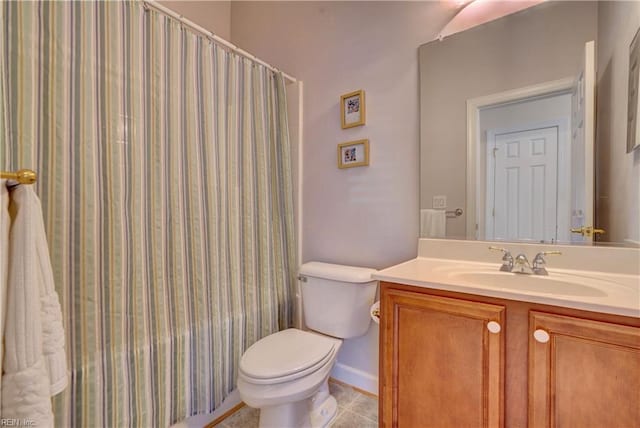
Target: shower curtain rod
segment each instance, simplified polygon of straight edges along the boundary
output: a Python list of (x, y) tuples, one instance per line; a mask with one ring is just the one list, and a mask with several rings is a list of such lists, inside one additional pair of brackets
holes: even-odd
[(236, 46), (230, 42), (216, 35), (212, 32), (207, 30), (190, 20), (153, 0), (143, 0), (143, 5), (146, 7), (151, 7), (164, 14), (170, 16), (199, 33), (232, 51), (242, 56), (262, 65), (275, 72), (282, 72), (284, 78), (292, 83), (296, 83), (297, 79), (285, 73), (273, 66), (263, 61), (246, 51)]

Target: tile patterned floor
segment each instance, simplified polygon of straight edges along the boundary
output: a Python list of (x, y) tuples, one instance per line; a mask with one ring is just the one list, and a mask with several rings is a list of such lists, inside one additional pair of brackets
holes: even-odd
[[(330, 428), (378, 428), (378, 402), (377, 398), (363, 394), (350, 387), (331, 382), (329, 384), (331, 394), (336, 398), (338, 406), (338, 413)], [(259, 410), (245, 406), (216, 426), (220, 428), (257, 428), (259, 419)]]

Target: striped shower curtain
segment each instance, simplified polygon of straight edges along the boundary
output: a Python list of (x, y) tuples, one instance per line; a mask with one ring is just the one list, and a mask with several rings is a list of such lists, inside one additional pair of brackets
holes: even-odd
[(36, 191), (41, 197), (55, 280), (63, 309), (71, 371), (70, 388), (55, 398), (56, 425), (81, 427), (166, 426), (189, 415), (212, 411), (234, 387), (240, 355), (253, 341), (292, 324), (295, 253), (291, 179), (284, 83), (282, 76), (227, 51), (138, 2), (41, 2), (0, 2), (0, 170), (31, 168), (40, 173)]

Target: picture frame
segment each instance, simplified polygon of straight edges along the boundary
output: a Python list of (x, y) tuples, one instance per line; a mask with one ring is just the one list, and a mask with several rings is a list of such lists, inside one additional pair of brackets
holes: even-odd
[(640, 36), (639, 38), (640, 29), (638, 29), (630, 45), (629, 52), (629, 71), (628, 94), (627, 129), (627, 153), (634, 151), (640, 147), (640, 121), (638, 120), (640, 115), (640, 99), (639, 95), (640, 85)]
[(341, 169), (364, 166), (369, 166), (369, 139), (362, 139), (338, 144), (337, 157), (338, 155), (338, 167)]
[(341, 125), (342, 129), (365, 125), (366, 117), (365, 98), (365, 94), (363, 90), (358, 90), (343, 95), (340, 97), (341, 113)]

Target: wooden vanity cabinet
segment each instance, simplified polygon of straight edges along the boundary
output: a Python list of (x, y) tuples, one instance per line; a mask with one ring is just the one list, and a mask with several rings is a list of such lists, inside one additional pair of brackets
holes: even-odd
[[(380, 352), (380, 426), (408, 428), (485, 427), (566, 427), (597, 428), (607, 427), (628, 428), (640, 426), (640, 319), (501, 299), (381, 282)], [(493, 322), (500, 326), (500, 332), (492, 333), (488, 327)]]
[(503, 401), (504, 351), (504, 335), (499, 331), (491, 332), (486, 328), (490, 322), (495, 330), (499, 330), (504, 322), (504, 306), (472, 302), (465, 300), (431, 295), (386, 287), (383, 292), (381, 313), (385, 314), (381, 319), (382, 364), (381, 401), (383, 426), (456, 428), (463, 427), (502, 427)]
[(529, 426), (534, 427), (640, 427), (640, 329), (636, 327), (531, 311), (530, 315), (529, 356)]

